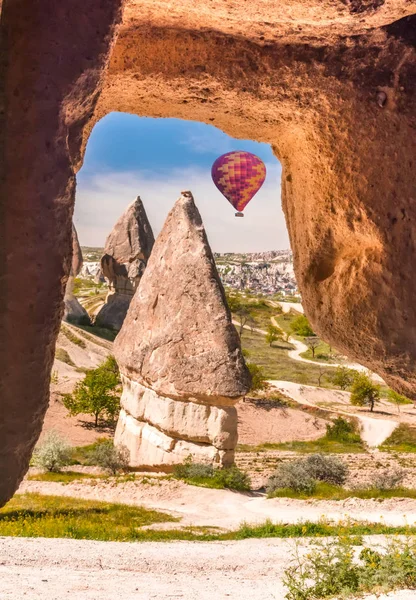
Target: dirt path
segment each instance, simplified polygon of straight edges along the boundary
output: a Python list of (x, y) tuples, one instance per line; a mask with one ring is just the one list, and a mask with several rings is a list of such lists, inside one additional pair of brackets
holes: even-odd
[(337, 415), (342, 414), (348, 416), (354, 416), (359, 420), (362, 426), (361, 437), (366, 442), (369, 447), (375, 448), (383, 443), (392, 433), (399, 423), (396, 419), (390, 419), (378, 418), (375, 414), (373, 417), (360, 415), (357, 411), (353, 413), (339, 409), (339, 404), (349, 404), (350, 393), (341, 391), (304, 385), (292, 382), (270, 380), (269, 383), (285, 394), (301, 404), (312, 406), (316, 406), (320, 403), (325, 402), (335, 404), (334, 409), (326, 408), (319, 405), (320, 409)]
[[(165, 511), (181, 518), (181, 525), (186, 526), (217, 527), (227, 530), (235, 530), (244, 522), (252, 524), (262, 524), (267, 518), (274, 522), (296, 523), (307, 520), (317, 522), (324, 518), (337, 522), (343, 522), (348, 518), (359, 521), (382, 522), (393, 525), (416, 524), (416, 500), (399, 498), (386, 500), (381, 503), (374, 500), (363, 500), (355, 498), (339, 501), (299, 500), (284, 498), (267, 499), (262, 493), (238, 493), (227, 490), (218, 490), (190, 486), (175, 480), (159, 480), (152, 479), (152, 483), (140, 481), (117, 483), (113, 480), (108, 481), (94, 480), (92, 485), (85, 480), (64, 484), (52, 482), (23, 481), (18, 493), (33, 492), (49, 495), (55, 495), (144, 506), (148, 508)], [(169, 525), (163, 524), (161, 528), (166, 529)]]
[[(0, 538), (0, 594), (2, 600), (66, 600), (70, 598), (77, 600), (162, 600), (174, 599), (191, 600), (224, 600), (230, 598), (238, 598), (242, 600), (284, 600), (286, 591), (282, 581), (285, 569), (289, 566), (294, 546), (294, 540), (261, 539), (245, 540), (237, 542), (209, 542), (140, 543), (98, 542), (84, 540), (52, 539)], [(415, 591), (397, 591), (390, 595), (377, 596), (377, 600), (415, 600)], [(309, 544), (308, 540), (303, 540), (299, 547), (299, 554), (307, 552)], [(368, 596), (365, 600), (375, 600), (376, 596)]]

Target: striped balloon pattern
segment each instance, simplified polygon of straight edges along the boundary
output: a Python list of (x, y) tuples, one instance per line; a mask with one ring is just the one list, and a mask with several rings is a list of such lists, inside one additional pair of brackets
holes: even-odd
[(262, 160), (255, 155), (251, 153), (243, 151), (232, 151), (221, 156), (213, 163), (211, 174), (214, 182), (216, 186), (237, 211), (242, 211), (262, 186), (266, 176), (266, 168)]

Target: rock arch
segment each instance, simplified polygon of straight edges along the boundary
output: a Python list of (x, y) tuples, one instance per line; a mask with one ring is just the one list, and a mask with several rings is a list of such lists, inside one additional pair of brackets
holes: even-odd
[(293, 0), (236, 3), (187, 0), (167, 5), (164, 0), (72, 0), (70, 5), (52, 0), (4, 0), (1, 17), (2, 73), (0, 249), (0, 347), (2, 367), (0, 417), (0, 505), (10, 498), (25, 472), (42, 424), (48, 400), (49, 375), (62, 311), (62, 299), (70, 265), (71, 227), (76, 172), (81, 165), (84, 146), (94, 123), (112, 109), (151, 116), (195, 119), (213, 124), (232, 135), (271, 143), (283, 167), (283, 200), (295, 261), (295, 268), (307, 312), (319, 333), (343, 351), (377, 371), (398, 389), (416, 398), (415, 375), (416, 342), (413, 330), (416, 323), (414, 263), (415, 259), (415, 95), (416, 78), (414, 1), (390, 0)]

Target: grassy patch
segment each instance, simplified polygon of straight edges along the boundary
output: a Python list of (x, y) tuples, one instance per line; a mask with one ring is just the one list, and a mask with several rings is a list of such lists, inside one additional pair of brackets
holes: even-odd
[(73, 333), (70, 329), (63, 325), (61, 325), (61, 333), (70, 341), (75, 344), (84, 349), (86, 348), (86, 345), (85, 341), (80, 338)]
[(345, 453), (364, 453), (366, 451), (363, 445), (359, 444), (329, 440), (324, 437), (314, 441), (298, 441), (279, 443), (266, 443), (253, 446), (242, 444), (237, 445), (236, 452), (252, 452), (281, 451), (286, 451), (304, 453), (332, 453), (336, 454)]
[(174, 468), (174, 476), (190, 485), (215, 489), (229, 489), (239, 491), (246, 491), (250, 490), (250, 479), (247, 474), (242, 471), (235, 466), (221, 469), (215, 469), (211, 465), (200, 463), (194, 463), (189, 459)]
[(401, 423), (384, 442), (380, 447), (380, 450), (404, 453), (412, 453), (416, 452), (416, 428), (406, 424)]
[(54, 496), (48, 496), (37, 494), (26, 494), (15, 496), (0, 512), (0, 536), (64, 538), (123, 541), (132, 541), (136, 539), (141, 527), (156, 523), (173, 522), (177, 520), (170, 515), (157, 511), (148, 510), (140, 507)]
[(259, 333), (245, 330), (242, 336), (242, 347), (249, 352), (249, 360), (262, 368), (267, 379), (290, 381), (306, 385), (318, 385), (321, 379), (321, 387), (334, 387), (329, 378), (333, 372), (333, 368), (324, 369), (323, 376), (319, 366), (310, 364), (291, 359), (288, 355), (289, 345), (283, 342), (275, 343), (272, 348), (265, 342), (265, 336)]
[(392, 498), (416, 498), (416, 489), (399, 488), (388, 490), (371, 489), (373, 488), (363, 489), (349, 490), (339, 486), (324, 482), (318, 482), (315, 489), (312, 493), (298, 492), (288, 488), (276, 490), (269, 495), (270, 498), (278, 497), (298, 499), (307, 499), (312, 498), (322, 500), (332, 500), (336, 501), (343, 500), (350, 498), (371, 499), (375, 499), (380, 500)]
[(70, 356), (67, 351), (62, 348), (56, 348), (55, 353), (55, 359), (65, 363), (73, 367), (76, 367), (76, 365), (72, 360)]
[(319, 362), (327, 362), (328, 364), (335, 363), (339, 362), (339, 358), (333, 357), (333, 349), (326, 343), (321, 340), (319, 344), (315, 350), (315, 355), (314, 357), (312, 351), (309, 347), (307, 351), (300, 354), (300, 356), (308, 360)]
[(95, 343), (98, 343), (96, 339), (98, 337), (111, 342), (114, 340), (118, 332), (116, 331), (94, 325), (95, 326), (79, 325), (77, 327), (85, 332), (84, 337)]
[(83, 479), (93, 479), (102, 478), (102, 475), (98, 475), (79, 472), (71, 471), (64, 471), (60, 472), (46, 472), (27, 476), (29, 480), (38, 481), (56, 482), (65, 483), (70, 483), (73, 481)]
[(257, 525), (242, 524), (237, 531), (223, 532), (209, 527), (190, 527), (165, 530), (142, 528), (158, 523), (179, 522), (173, 517), (163, 512), (125, 505), (38, 494), (16, 495), (4, 508), (0, 509), (0, 536), (86, 539), (104, 541), (171, 541), (175, 540), (206, 541), (240, 540), (250, 538), (314, 538), (345, 535), (398, 534), (416, 534), (416, 527), (394, 527), (378, 524), (351, 522), (340, 524), (333, 524), (323, 521), (316, 523), (306, 521), (298, 524), (274, 524), (270, 521)]
[(76, 464), (85, 465), (91, 465), (91, 458), (95, 451), (99, 445), (107, 442), (108, 438), (103, 437), (98, 439), (93, 443), (88, 445), (82, 446), (73, 447), (72, 452), (72, 459), (71, 464), (76, 465)]
[(298, 538), (340, 536), (386, 535), (397, 534), (416, 534), (416, 527), (404, 526), (398, 527), (386, 525), (382, 523), (373, 523), (349, 521), (345, 523), (333, 523), (323, 520), (315, 523), (308, 521), (300, 522), (296, 524), (274, 524), (270, 520), (266, 520), (263, 524), (258, 525), (242, 524), (236, 534), (236, 539), (261, 538)]

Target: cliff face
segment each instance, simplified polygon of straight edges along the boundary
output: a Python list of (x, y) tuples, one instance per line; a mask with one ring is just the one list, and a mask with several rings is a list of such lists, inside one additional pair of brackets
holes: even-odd
[(116, 443), (125, 445), (130, 449), (131, 464), (135, 466), (158, 466), (181, 462), (191, 453), (196, 459), (223, 465), (232, 463), (237, 439), (237, 416), (234, 405), (249, 389), (250, 377), (242, 356), (239, 337), (233, 325), (223, 290), (199, 213), (189, 192), (184, 192), (171, 211), (157, 240), (123, 326), (115, 341), (115, 354), (123, 379), (122, 409), (116, 435)]
[(141, 199), (138, 197), (126, 210), (117, 222), (107, 239), (103, 255), (101, 259), (101, 274), (109, 282), (109, 291), (106, 302), (97, 315), (95, 320), (98, 325), (113, 329), (120, 330), (133, 296), (143, 274), (154, 243), (154, 236)]
[(70, 268), (72, 215), (75, 191), (75, 173), (79, 169), (90, 130), (101, 117), (113, 110), (156, 117), (172, 117), (197, 120), (215, 125), (231, 135), (270, 143), (282, 164), (282, 195), (294, 257), (295, 271), (306, 312), (317, 332), (353, 359), (372, 368), (398, 390), (416, 398), (416, 346), (413, 333), (416, 322), (414, 265), (416, 252), (414, 225), (416, 217), (414, 160), (416, 103), (415, 1), (400, 0), (268, 0), (233, 3), (223, 0), (186, 0), (168, 4), (163, 0), (72, 0), (70, 4), (51, 0), (25, 0), (3, 4), (1, 18), (2, 71), (0, 128), (1, 158), (0, 276), (2, 281), (0, 303), (0, 351), (4, 372), (1, 383), (0, 458), (0, 504), (9, 499), (26, 471), (48, 402), (49, 379), (55, 343), (63, 310), (63, 297)]

